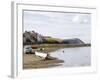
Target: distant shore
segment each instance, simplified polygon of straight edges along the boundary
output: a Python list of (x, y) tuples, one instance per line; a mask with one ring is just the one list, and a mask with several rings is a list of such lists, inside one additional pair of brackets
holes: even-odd
[[(44, 47), (49, 48), (56, 48), (54, 47), (59, 48), (64, 48), (77, 47), (90, 47), (92, 45), (89, 43), (85, 44), (31, 44), (32, 47), (35, 48), (33, 47), (38, 48), (44, 48), (42, 47), (46, 48)], [(23, 45), (26, 46), (28, 45)]]

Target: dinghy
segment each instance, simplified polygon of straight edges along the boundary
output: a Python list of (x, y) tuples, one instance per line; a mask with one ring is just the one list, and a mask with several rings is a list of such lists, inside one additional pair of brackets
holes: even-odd
[(47, 54), (46, 53), (36, 52), (35, 51), (35, 55), (45, 59), (47, 56)]
[(40, 57), (46, 60), (53, 60), (58, 58), (52, 57), (48, 54), (47, 53), (35, 52), (35, 55)]

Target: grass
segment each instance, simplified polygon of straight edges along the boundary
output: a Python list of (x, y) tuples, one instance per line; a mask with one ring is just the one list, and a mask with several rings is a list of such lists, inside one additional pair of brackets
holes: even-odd
[(51, 42), (49, 43), (56, 42), (61, 42), (62, 40), (63, 39), (55, 38), (45, 38), (47, 42)]
[(32, 44), (35, 45), (39, 48), (65, 48), (78, 47), (88, 47), (92, 45), (90, 44)]

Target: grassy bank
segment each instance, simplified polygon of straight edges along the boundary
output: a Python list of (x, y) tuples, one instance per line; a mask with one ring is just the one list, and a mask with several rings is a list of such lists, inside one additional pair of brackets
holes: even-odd
[(38, 48), (46, 48), (44, 47), (49, 48), (64, 48), (77, 47), (88, 47), (92, 45), (90, 44), (34, 44), (31, 46), (36, 46)]

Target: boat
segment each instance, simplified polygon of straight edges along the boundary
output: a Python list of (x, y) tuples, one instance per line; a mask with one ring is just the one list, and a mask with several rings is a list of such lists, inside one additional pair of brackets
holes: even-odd
[(47, 57), (47, 53), (35, 52), (35, 55), (45, 59)]
[(58, 58), (52, 57), (48, 54), (47, 53), (35, 52), (35, 55), (46, 60), (53, 60)]

